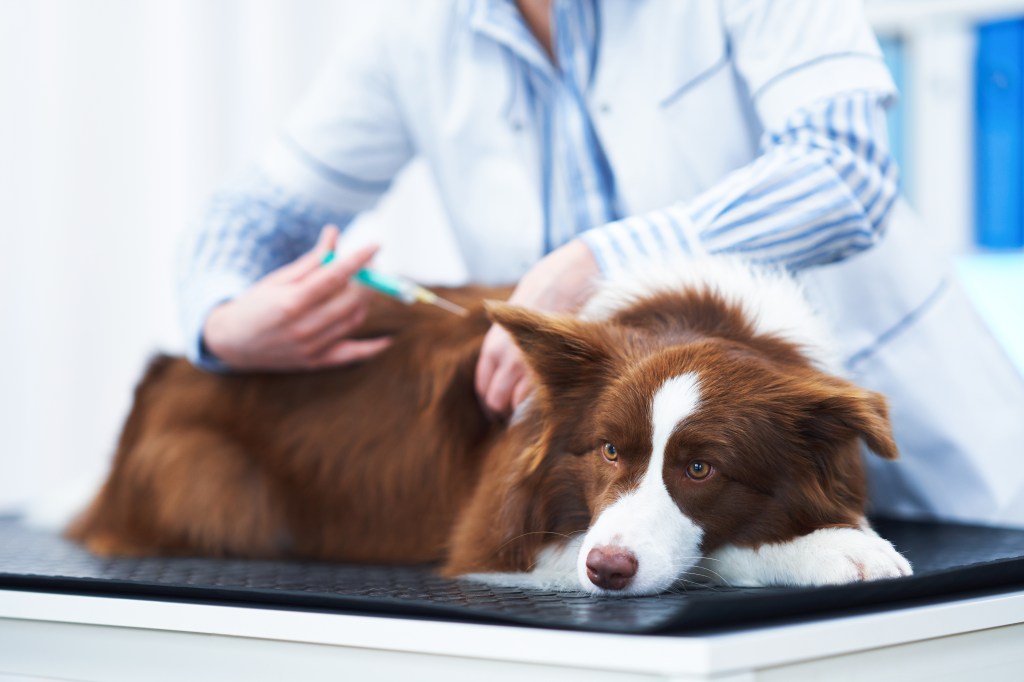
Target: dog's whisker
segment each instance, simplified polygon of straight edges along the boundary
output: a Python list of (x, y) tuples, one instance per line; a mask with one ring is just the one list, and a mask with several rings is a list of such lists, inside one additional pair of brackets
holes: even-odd
[(566, 534), (553, 531), (530, 531), (518, 535), (509, 539), (493, 551), (495, 555), (508, 545), (524, 537), (531, 535), (554, 535), (566, 538), (571, 540), (576, 535), (580, 532), (584, 532), (586, 531), (581, 531), (571, 534)]
[[(699, 566), (687, 572), (691, 575), (695, 575), (707, 578), (709, 574), (719, 581), (719, 583), (726, 586), (730, 586), (729, 581), (724, 578), (721, 574), (705, 567)], [(706, 571), (706, 573), (701, 573), (697, 571)]]

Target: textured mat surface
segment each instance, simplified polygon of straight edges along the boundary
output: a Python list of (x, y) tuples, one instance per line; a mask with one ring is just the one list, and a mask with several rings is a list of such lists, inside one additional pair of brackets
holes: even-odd
[(804, 616), (854, 608), (893, 609), (914, 599), (962, 595), (983, 589), (1024, 587), (1024, 531), (937, 524), (878, 521), (875, 528), (896, 545), (915, 566), (914, 577), (837, 587), (740, 589), (679, 585), (671, 593), (645, 598), (598, 598), (585, 595), (495, 588), (468, 581), (438, 578), (426, 567), (375, 567), (292, 562), (193, 559), (101, 559), (54, 535), (25, 528), (13, 520), (0, 520), (0, 588), (270, 606), (287, 606), (339, 611), (513, 623), (536, 626), (631, 633), (683, 631), (714, 626), (744, 625), (763, 620)]

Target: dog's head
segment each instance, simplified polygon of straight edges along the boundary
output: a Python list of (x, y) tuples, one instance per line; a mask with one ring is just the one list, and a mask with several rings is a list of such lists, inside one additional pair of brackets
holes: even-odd
[(491, 305), (491, 317), (511, 333), (538, 378), (532, 401), (546, 423), (542, 457), (550, 464), (565, 456), (582, 458), (582, 486), (592, 518), (576, 563), (582, 588), (601, 593), (647, 594), (663, 590), (692, 570), (701, 558), (725, 543), (751, 546), (787, 540), (823, 527), (858, 523), (865, 496), (859, 441), (884, 458), (897, 457), (884, 398), (817, 370), (796, 348), (777, 339), (745, 342), (741, 339), (700, 336), (671, 340), (616, 321), (589, 322), (537, 313), (505, 305)]

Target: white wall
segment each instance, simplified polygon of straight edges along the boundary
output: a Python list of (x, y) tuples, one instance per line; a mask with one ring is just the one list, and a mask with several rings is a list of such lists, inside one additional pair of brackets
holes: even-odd
[[(174, 255), (180, 232), (198, 218), (210, 193), (257, 154), (311, 78), (333, 42), (342, 39), (364, 10), (356, 0), (0, 0), (0, 321), (0, 356), (4, 369), (0, 378), (0, 511), (23, 502), (59, 482), (103, 469), (130, 401), (132, 387), (147, 357), (156, 349), (180, 349), (174, 294)], [(420, 168), (385, 212), (384, 223), (393, 224), (415, 216), (421, 241), (439, 227), (441, 211), (427, 191)], [(446, 272), (457, 280), (460, 270), (445, 236), (432, 262), (447, 262)], [(419, 252), (438, 247), (426, 240)]]

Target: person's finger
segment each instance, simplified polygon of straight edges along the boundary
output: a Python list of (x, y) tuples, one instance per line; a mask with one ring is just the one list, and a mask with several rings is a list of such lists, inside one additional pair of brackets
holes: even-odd
[(317, 357), (342, 340), (352, 335), (365, 321), (368, 311), (368, 307), (364, 302), (356, 301), (351, 309), (317, 334), (308, 338), (301, 343), (309, 350), (309, 356)]
[(390, 337), (382, 337), (371, 339), (359, 340), (347, 339), (340, 341), (331, 347), (319, 357), (312, 361), (311, 367), (325, 367), (349, 364), (370, 359), (388, 348), (392, 341)]
[(327, 225), (322, 228), (316, 244), (312, 249), (295, 260), (272, 273), (276, 277), (284, 281), (294, 281), (300, 279), (317, 270), (321, 265), (326, 254), (334, 250), (336, 246), (339, 233), (338, 227), (331, 225)]
[(330, 321), (335, 321), (348, 314), (353, 307), (367, 304), (376, 294), (371, 288), (351, 286), (343, 288), (334, 295), (322, 301), (316, 309), (317, 314), (324, 314)]
[(311, 273), (296, 283), (299, 288), (298, 297), (298, 308), (307, 309), (329, 297), (336, 294), (345, 287), (352, 276), (359, 270), (368, 264), (379, 249), (378, 245), (367, 245), (348, 255), (336, 257), (331, 263)]
[(500, 334), (503, 330), (497, 324), (492, 326), (484, 338), (475, 373), (475, 387), (480, 404), (486, 407), (486, 398), (493, 375), (497, 367), (497, 355), (496, 350), (500, 340)]
[(530, 393), (534, 384), (532, 373), (527, 370), (513, 389), (511, 401), (511, 408), (514, 412)]
[(506, 355), (500, 362), (487, 390), (485, 405), (493, 414), (506, 417), (511, 410), (512, 392), (516, 385), (523, 377), (525, 369), (514, 356)]
[(292, 321), (292, 339), (301, 343), (313, 342), (322, 337), (325, 331), (334, 327), (348, 318), (358, 309), (366, 306), (367, 298), (366, 291), (356, 287), (346, 287), (339, 290), (337, 294), (325, 300), (306, 311), (304, 315)]

